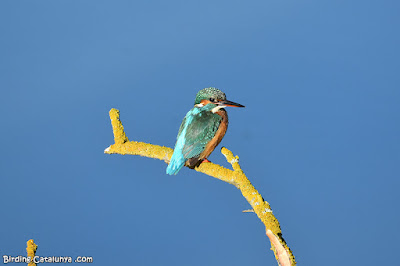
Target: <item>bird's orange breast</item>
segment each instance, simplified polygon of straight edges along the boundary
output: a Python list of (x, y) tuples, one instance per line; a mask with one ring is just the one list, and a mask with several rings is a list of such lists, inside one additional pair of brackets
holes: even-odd
[(212, 139), (206, 146), (203, 152), (200, 154), (199, 159), (202, 160), (208, 157), (219, 143), (220, 143), (224, 136), (227, 130), (228, 124), (228, 118), (226, 110), (222, 109), (215, 113), (219, 115), (223, 118), (222, 119), (221, 122), (217, 131), (215, 135)]

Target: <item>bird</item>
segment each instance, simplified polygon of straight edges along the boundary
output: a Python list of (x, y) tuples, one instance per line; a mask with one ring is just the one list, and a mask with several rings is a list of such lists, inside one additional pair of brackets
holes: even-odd
[(207, 158), (221, 141), (226, 133), (228, 125), (228, 116), (225, 107), (245, 107), (245, 106), (226, 99), (226, 95), (220, 90), (214, 87), (211, 87), (202, 89), (198, 92), (195, 99), (194, 106), (185, 116), (180, 126), (173, 154), (165, 173), (171, 175), (175, 175), (181, 170), (183, 166), (187, 166), (192, 169), (204, 162), (209, 162)]

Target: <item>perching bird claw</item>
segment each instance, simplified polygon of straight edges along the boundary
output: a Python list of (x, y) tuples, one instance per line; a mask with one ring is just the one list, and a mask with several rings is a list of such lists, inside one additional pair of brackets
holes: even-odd
[(203, 163), (211, 163), (211, 161), (209, 161), (206, 157), (203, 161)]

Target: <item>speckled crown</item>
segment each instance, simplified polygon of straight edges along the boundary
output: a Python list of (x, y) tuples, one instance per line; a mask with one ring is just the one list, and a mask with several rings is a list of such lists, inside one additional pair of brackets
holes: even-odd
[(210, 87), (200, 90), (197, 94), (195, 100), (195, 104), (199, 104), (201, 101), (202, 100), (212, 98), (219, 100), (226, 100), (226, 95), (220, 90), (214, 87)]

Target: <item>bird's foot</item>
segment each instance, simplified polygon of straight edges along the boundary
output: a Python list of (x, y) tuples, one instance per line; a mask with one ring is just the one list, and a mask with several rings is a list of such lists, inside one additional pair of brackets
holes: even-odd
[(202, 162), (206, 163), (210, 163), (212, 161), (209, 161), (206, 157)]

